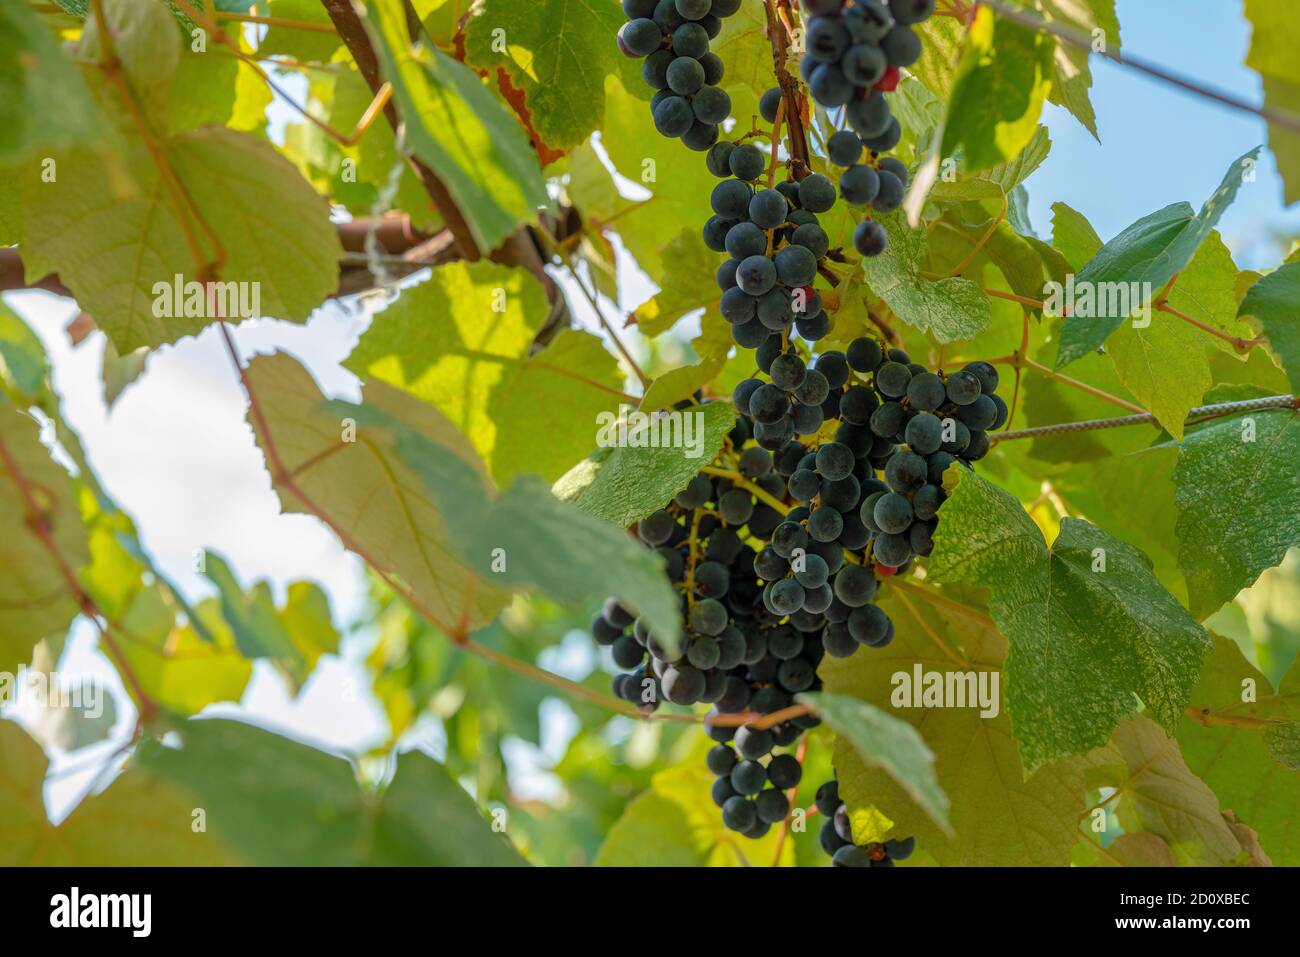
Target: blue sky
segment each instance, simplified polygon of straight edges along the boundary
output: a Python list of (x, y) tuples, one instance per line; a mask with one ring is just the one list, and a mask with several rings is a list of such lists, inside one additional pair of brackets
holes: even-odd
[[(1062, 201), (1084, 213), (1104, 240), (1110, 238), (1141, 216), (1177, 201), (1188, 200), (1196, 209), (1213, 192), (1232, 163), (1253, 147), (1267, 143), (1267, 126), (1260, 118), (1211, 102), (1099, 57), (1092, 57), (1093, 101), (1098, 120), (1100, 143), (1064, 110), (1049, 106), (1046, 118), (1053, 144), (1048, 160), (1027, 182), (1033, 224), (1041, 236), (1050, 234), (1052, 202)], [(1117, 0), (1124, 49), (1190, 78), (1256, 103), (1262, 102), (1262, 85), (1257, 74), (1244, 66), (1252, 31), (1237, 0)], [(1300, 231), (1300, 207), (1284, 212), (1280, 182), (1271, 153), (1262, 153), (1256, 182), (1245, 186), (1219, 227), (1242, 269), (1276, 266), (1287, 253), (1276, 237)]]

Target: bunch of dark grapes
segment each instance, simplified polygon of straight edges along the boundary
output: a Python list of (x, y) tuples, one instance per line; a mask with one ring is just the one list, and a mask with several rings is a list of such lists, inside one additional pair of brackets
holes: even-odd
[(709, 170), (723, 179), (712, 191), (711, 204), (714, 214), (703, 226), (704, 243), (712, 250), (730, 255), (717, 269), (717, 283), (722, 292), (720, 308), (738, 346), (778, 352), (794, 332), (811, 343), (825, 337), (830, 323), (813, 283), (831, 243), (816, 214), (829, 210), (835, 202), (835, 189), (829, 178), (816, 173), (798, 182), (787, 180), (767, 189), (754, 185), (766, 168), (765, 154), (752, 144), (721, 141), (710, 149), (706, 159)]
[(905, 860), (915, 850), (915, 838), (895, 839), (859, 845), (854, 844), (847, 807), (840, 799), (837, 782), (832, 780), (822, 785), (816, 793), (815, 802), (817, 809), (825, 818), (819, 835), (822, 848), (831, 857), (834, 865), (844, 867), (893, 867), (895, 861)]
[[(840, 195), (853, 206), (869, 206), (877, 213), (889, 213), (902, 203), (909, 171), (898, 159), (878, 157), (898, 145), (902, 128), (890, 108), (885, 94), (897, 88), (901, 68), (913, 65), (921, 54), (921, 41), (912, 27), (928, 19), (934, 12), (933, 0), (803, 0), (808, 14), (805, 37), (806, 49), (799, 68), (814, 100), (827, 109), (842, 109), (848, 128), (837, 131), (826, 143), (831, 163), (845, 168), (840, 180)], [(887, 235), (877, 220), (866, 219), (854, 230), (853, 245), (864, 256), (878, 256), (887, 246)]]
[(644, 59), (642, 74), (646, 83), (656, 91), (651, 101), (652, 118), (660, 134), (680, 139), (689, 149), (707, 151), (718, 139), (719, 127), (732, 111), (730, 97), (720, 86), (724, 71), (722, 60), (709, 49), (710, 41), (720, 34), (723, 19), (737, 12), (742, 0), (623, 0), (622, 8), (629, 19), (618, 32), (618, 44), (624, 55)]

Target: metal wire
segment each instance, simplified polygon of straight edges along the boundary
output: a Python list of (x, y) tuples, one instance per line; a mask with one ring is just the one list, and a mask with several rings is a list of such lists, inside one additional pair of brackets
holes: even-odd
[[(1125, 426), (1156, 423), (1156, 418), (1151, 412), (1126, 416), (1043, 426), (990, 434), (989, 439), (993, 442), (1075, 432), (1087, 431)], [(1298, 401), (1295, 395), (1280, 395), (1195, 407), (1189, 411), (1188, 420), (1263, 409), (1297, 407)]]

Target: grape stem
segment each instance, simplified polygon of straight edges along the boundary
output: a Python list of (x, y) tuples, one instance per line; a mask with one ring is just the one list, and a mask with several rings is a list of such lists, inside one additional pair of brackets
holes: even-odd
[[(794, 35), (793, 16), (790, 0), (764, 0), (764, 8), (767, 24), (767, 33), (772, 49), (775, 78), (781, 90), (785, 123), (789, 130), (789, 167), (791, 178), (801, 180), (811, 172), (810, 151), (803, 119), (805, 105), (796, 80), (788, 70), (788, 51), (792, 44)], [(774, 163), (779, 152), (780, 143), (775, 138), (772, 145)], [(781, 118), (778, 113), (778, 131)]]
[(728, 479), (735, 485), (745, 489), (765, 504), (777, 510), (783, 515), (788, 514), (793, 507), (783, 503), (760, 487), (750, 481), (738, 471), (714, 466), (705, 466), (700, 471), (705, 474)]

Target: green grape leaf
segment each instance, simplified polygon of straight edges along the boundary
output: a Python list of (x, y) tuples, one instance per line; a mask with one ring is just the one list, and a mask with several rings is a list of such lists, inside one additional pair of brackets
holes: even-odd
[[(142, 143), (133, 141), (128, 165), (134, 181), (115, 182), (110, 168), (96, 156), (83, 150), (61, 159), (56, 183), (28, 183), (24, 196), (25, 258), (30, 250), (36, 262), (58, 272), (84, 309), (90, 311), (122, 355), (142, 346), (158, 346), (197, 332), (218, 316), (182, 315), (189, 292), (174, 296), (176, 285), (196, 280), (196, 264), (188, 249), (180, 219)], [(259, 314), (301, 322), (337, 287), (340, 246), (325, 202), (269, 144), (225, 128), (210, 126), (181, 133), (168, 140), (168, 161), (206, 222), (220, 237), (227, 256), (220, 277), (232, 293), (227, 302), (241, 300)], [(235, 309), (208, 310), (199, 297), (199, 313), (222, 312), (233, 317)]]
[(252, 676), (253, 663), (241, 654), (216, 598), (208, 599), (193, 607), (190, 619), (182, 626), (156, 587), (139, 591), (130, 603), (119, 630), (123, 655), (145, 694), (158, 706), (179, 715), (192, 716), (213, 703), (240, 700)]
[(1076, 850), (1075, 864), (1082, 866), (1121, 867), (1177, 867), (1178, 863), (1173, 851), (1162, 838), (1149, 832), (1140, 831), (1132, 834), (1121, 834), (1103, 848), (1097, 844), (1082, 842)]
[[(1300, 720), (1300, 667), (1294, 664), (1276, 688), (1248, 661), (1232, 640), (1216, 636), (1213, 651), (1192, 696), (1192, 706), (1176, 731), (1187, 766), (1211, 787), (1221, 802), (1257, 831), (1269, 854), (1280, 867), (1300, 864), (1300, 775), (1280, 760), (1270, 747), (1269, 727), (1259, 728), (1259, 722), (1273, 721), (1293, 723)], [(1221, 720), (1215, 724), (1203, 716), (1204, 711)]]
[(21, 319), (0, 301), (0, 387), (17, 406), (32, 405), (45, 390), (46, 377), (49, 373), (48, 361), (42, 343)]
[(680, 234), (662, 249), (663, 272), (660, 292), (636, 309), (635, 316), (637, 329), (650, 338), (667, 331), (683, 316), (704, 308), (701, 323), (723, 322), (718, 306), (721, 294), (716, 283), (716, 272), (720, 257), (706, 247), (698, 229), (683, 229)]
[(465, 565), (494, 586), (516, 589), (536, 588), (561, 604), (595, 603), (611, 595), (645, 619), (651, 630), (671, 646), (681, 631), (679, 601), (665, 575), (661, 558), (618, 529), (555, 497), (542, 481), (533, 475), (520, 476), (495, 496), (475, 466), (377, 405), (358, 406), (338, 401), (329, 404), (342, 417), (354, 418), (365, 431), (387, 431), (402, 463), (423, 482), (425, 492), (437, 506), (438, 516), (447, 531), (447, 540)]
[(1272, 354), (1281, 368), (1285, 371), (1293, 392), (1300, 393), (1300, 263), (1287, 263), (1250, 286), (1240, 306), (1239, 315), (1253, 317), (1259, 322)]
[(669, 408), (679, 401), (690, 399), (695, 392), (713, 381), (726, 362), (726, 353), (719, 354), (715, 353), (697, 363), (676, 368), (656, 377), (648, 387), (639, 406), (639, 411), (649, 413)]
[(255, 133), (261, 131), (267, 123), (266, 111), (272, 101), (272, 91), (250, 65), (222, 52), (194, 53), (185, 48), (182, 53), (173, 84), (168, 109), (168, 132), (175, 133), (209, 124), (225, 125), (232, 129)]
[(36, 643), (47, 636), (64, 633), (80, 611), (71, 582), (65, 579), (64, 569), (74, 572), (89, 561), (85, 529), (79, 516), (74, 488), (67, 472), (54, 461), (40, 439), (40, 425), (0, 396), (0, 672), (14, 673), (27, 662)]
[[(1133, 310), (1151, 302), (1167, 283), (1190, 264), (1198, 249), (1212, 231), (1253, 169), (1260, 146), (1239, 158), (1228, 170), (1220, 186), (1196, 215), (1187, 202), (1175, 203), (1138, 220), (1107, 243), (1083, 268), (1075, 280), (1078, 287), (1096, 289), (1094, 315), (1071, 315), (1062, 328), (1056, 365), (1060, 369), (1099, 347), (1129, 316), (1112, 314), (1118, 302), (1129, 301)], [(1139, 293), (1135, 296), (1111, 297), (1102, 293), (1118, 283)]]
[(1139, 401), (1156, 416), (1157, 421), (1177, 439), (1182, 439), (1186, 416), (1211, 386), (1212, 380), (1203, 332), (1175, 317), (1164, 313), (1154, 313), (1148, 326), (1141, 327), (1135, 324), (1121, 326), (1108, 341), (1107, 351), (1113, 359), (1120, 379)]
[(1088, 775), (1089, 787), (1111, 787), (1117, 792), (1110, 800), (1112, 809), (1126, 833), (1150, 832), (1163, 839), (1182, 866), (1219, 866), (1243, 861), (1249, 854), (1220, 809), (1220, 797), (1187, 766), (1177, 741), (1156, 723), (1141, 715), (1117, 725), (1112, 741), (1092, 754), (1093, 766)]
[[(420, 475), (401, 462), (390, 435), (346, 422), (343, 413), (325, 407), (322, 394), (308, 372), (291, 357), (281, 354), (254, 359), (246, 373), (259, 404), (249, 415), (259, 445), (266, 453), (269, 441), (276, 454), (267, 456), (274, 486), (286, 511), (331, 516), (331, 527), (348, 548), (361, 554), (382, 574), (393, 576), (408, 587), (424, 611), (450, 633), (463, 614), (467, 627), (473, 630), (489, 622), (508, 601), (508, 596), (489, 580), (473, 583), (476, 576), (464, 566), (441, 515), (438, 500), (428, 492)], [(478, 473), (483, 469), (466, 437), (434, 407), (376, 381), (365, 385), (366, 403), (438, 442)]]
[(1044, 102), (1051, 88), (1054, 43), (1048, 35), (996, 17), (991, 9), (979, 8), (967, 33), (966, 44), (950, 94), (942, 147), (943, 156), (952, 156), (962, 150), (967, 170), (981, 170), (1014, 158), (1034, 137)]
[[(1057, 40), (1053, 59), (1052, 86), (1047, 98), (1052, 102), (1067, 109), (1099, 141), (1095, 113), (1089, 97), (1092, 83), (1088, 49), (1081, 49), (1063, 40)], [(1093, 38), (1093, 42), (1103, 44), (1101, 52), (1118, 51), (1121, 42), (1119, 25), (1115, 12), (1115, 0), (1035, 0), (1035, 5), (1047, 20)]]
[(885, 712), (865, 701), (846, 696), (826, 693), (806, 693), (795, 697), (797, 701), (806, 704), (853, 747), (866, 765), (879, 767), (889, 774), (911, 799), (924, 809), (941, 829), (951, 836), (952, 830), (948, 817), (950, 802), (937, 783), (934, 768), (934, 756), (917, 730), (910, 724)]
[(989, 610), (1010, 642), (1006, 671), (1008, 709), (1027, 769), (1032, 770), (1058, 756), (1083, 753), (1104, 743), (1116, 724), (1133, 713), (1139, 696), (1149, 713), (1166, 727), (1173, 728), (1186, 704), (1210, 638), (1155, 578), (1143, 553), (1083, 520), (1063, 518), (1059, 535), (1051, 547), (1017, 500), (984, 479), (967, 472), (945, 504), (930, 562), (930, 574), (937, 580), (985, 585), (993, 591)]
[(393, 781), (377, 793), (361, 789), (349, 762), (238, 720), (190, 720), (179, 728), (182, 746), (175, 749), (150, 740), (141, 746), (137, 764), (152, 779), (191, 798), (183, 823), (188, 832), (190, 806), (205, 809), (209, 839), (248, 862), (265, 866), (399, 866), (434, 865), (517, 866), (525, 863), (509, 843), (494, 831), (470, 798), (441, 766), (417, 750), (398, 756)]
[[(826, 692), (864, 701), (915, 726), (933, 755), (938, 785), (950, 802), (950, 835), (887, 773), (866, 763), (849, 741), (838, 736), (833, 757), (841, 794), (852, 814), (873, 806), (893, 821), (892, 837), (916, 836), (918, 844), (942, 866), (1064, 865), (1076, 840), (1078, 815), (1084, 809), (1082, 772), (1076, 759), (1058, 761), (1025, 775), (999, 691), (1006, 642), (982, 611), (929, 589), (884, 585), (878, 602), (896, 624), (895, 639), (883, 649), (865, 649), (846, 659), (824, 658), (819, 668)], [(963, 707), (919, 707), (904, 693), (903, 678), (915, 682), (917, 674), (965, 675), (991, 689), (989, 715), (970, 697)]]
[(970, 339), (988, 327), (991, 317), (988, 298), (974, 282), (958, 276), (932, 281), (921, 275), (927, 264), (929, 246), (925, 229), (910, 229), (900, 213), (879, 218), (888, 236), (888, 245), (881, 255), (863, 260), (865, 278), (874, 293), (886, 302), (899, 318), (941, 342)]
[[(1245, 63), (1261, 75), (1265, 106), (1294, 115), (1300, 102), (1300, 67), (1294, 54), (1300, 43), (1300, 31), (1295, 20), (1293, 6), (1285, 0), (1245, 0), (1245, 16), (1252, 25), (1251, 44)], [(1279, 123), (1269, 122), (1269, 147), (1273, 154), (1283, 182), (1284, 202), (1289, 205), (1300, 199), (1300, 133)]]
[(283, 608), (277, 608), (268, 583), (260, 580), (247, 590), (240, 586), (232, 570), (221, 556), (209, 551), (204, 556), (204, 573), (217, 587), (222, 612), (241, 654), (248, 659), (269, 659), (286, 675), (295, 694), (300, 690), (322, 654), (337, 652), (340, 637), (332, 624), (328, 598), (319, 587), (308, 582), (291, 583)]
[(1102, 241), (1084, 215), (1061, 201), (1052, 205), (1053, 217), (1053, 230), (1052, 241), (1054, 246), (1077, 272), (1096, 256), (1103, 245)]
[(32, 7), (23, 3), (6, 3), (0, 11), (0, 62), (7, 65), (0, 75), (0, 128), (6, 132), (0, 139), (0, 163), (7, 164), (30, 159), (40, 150), (58, 150), (101, 142), (109, 132), (83, 75), (60, 47), (59, 39), (44, 23)]
[(1264, 729), (1263, 736), (1265, 745), (1273, 759), (1281, 766), (1292, 771), (1300, 771), (1300, 721), (1291, 721)]
[[(616, 170), (652, 194), (618, 219), (618, 233), (640, 268), (652, 277), (665, 277), (667, 248), (693, 223), (698, 229), (712, 214), (709, 195), (718, 181), (708, 171), (699, 154), (683, 148), (680, 142), (654, 134), (647, 103), (626, 91), (613, 77), (606, 82), (607, 111), (600, 140)], [(607, 221), (618, 210), (585, 210)], [(715, 269), (720, 259), (713, 254), (710, 258)], [(638, 78), (636, 84), (643, 87), (644, 83)]]
[[(132, 96), (142, 113), (154, 128), (165, 127), (171, 87), (180, 59), (180, 33), (177, 22), (167, 7), (149, 0), (103, 0), (104, 20), (112, 34), (112, 51), (118, 61), (121, 78), (130, 87)], [(99, 17), (88, 17), (78, 47), (78, 58), (96, 64), (103, 64), (108, 57), (100, 36)]]
[[(763, 0), (742, 0), (738, 11), (723, 19), (721, 33), (710, 42), (710, 49), (722, 59), (724, 68), (722, 85), (731, 94), (733, 101), (733, 113), (742, 129), (747, 129), (752, 115), (757, 115), (757, 99), (768, 89), (776, 85), (774, 74), (771, 45), (766, 35), (767, 23)], [(797, 67), (797, 55), (790, 55), (789, 68), (793, 74)], [(644, 85), (638, 76), (637, 81)]]
[(317, 31), (271, 24), (258, 45), (259, 57), (283, 56), (305, 62), (329, 63), (342, 44), (342, 40), (334, 30), (332, 21), (323, 4), (316, 0), (268, 0), (264, 16), (313, 24), (328, 29)]
[(1180, 462), (1174, 474), (1178, 512), (1179, 561), (1188, 582), (1192, 613), (1201, 620), (1233, 598), (1239, 590), (1253, 583), (1262, 571), (1280, 563), (1289, 547), (1300, 542), (1300, 475), (1294, 465), (1300, 455), (1300, 414), (1287, 410), (1261, 410), (1242, 416), (1219, 419), (1189, 433), (1183, 442)]
[(484, 250), (494, 249), (521, 224), (534, 220), (537, 208), (549, 201), (537, 159), (524, 131), (501, 103), (492, 96), (472, 70), (436, 48), (412, 48), (407, 40), (405, 12), (401, 0), (374, 0), (365, 6), (384, 78), (393, 84), (393, 96), (405, 121), (406, 142), (415, 155), (437, 173), (467, 223), (478, 245)]
[[(716, 807), (708, 796), (713, 777), (703, 767), (678, 767), (656, 773), (648, 789), (628, 803), (621, 817), (609, 830), (594, 862), (597, 866), (618, 867), (641, 866), (666, 867), (728, 866), (769, 866), (776, 858), (776, 828), (759, 840), (743, 839), (726, 829)], [(781, 848), (780, 865), (787, 866), (794, 864), (794, 843), (787, 841)]]
[(464, 30), (465, 62), (476, 69), (505, 73), (512, 87), (521, 91), (528, 118), (546, 146), (563, 150), (580, 144), (600, 125), (605, 111), (604, 78), (618, 74), (626, 84), (640, 83), (640, 61), (621, 56), (615, 38), (626, 18), (616, 4), (589, 4), (575, 0), (486, 0), (472, 6)]
[(562, 330), (545, 349), (533, 354), (532, 344), (549, 311), (542, 288), (528, 272), (489, 263), (449, 263), (434, 270), (430, 280), (404, 291), (394, 303), (378, 314), (344, 365), (360, 376), (392, 385), (433, 405), (470, 438), (497, 483), (505, 483), (520, 473), (535, 473), (552, 482), (589, 451), (602, 414), (613, 413), (625, 399), (618, 365), (596, 336), (577, 330)]
[(131, 770), (118, 777), (104, 792), (87, 797), (59, 826), (51, 824), (46, 815), (42, 791), (48, 763), (40, 747), (16, 723), (0, 720), (0, 866), (225, 866), (242, 862), (206, 834), (192, 829), (194, 803), (188, 796), (148, 776)]
[(721, 448), (726, 435), (735, 424), (736, 412), (729, 402), (718, 401), (705, 404), (701, 409), (703, 420), (702, 439), (696, 456), (694, 448), (614, 446), (598, 449), (557, 481), (552, 489), (559, 499), (570, 502), (582, 511), (622, 527), (629, 526), (654, 511), (664, 507)]

